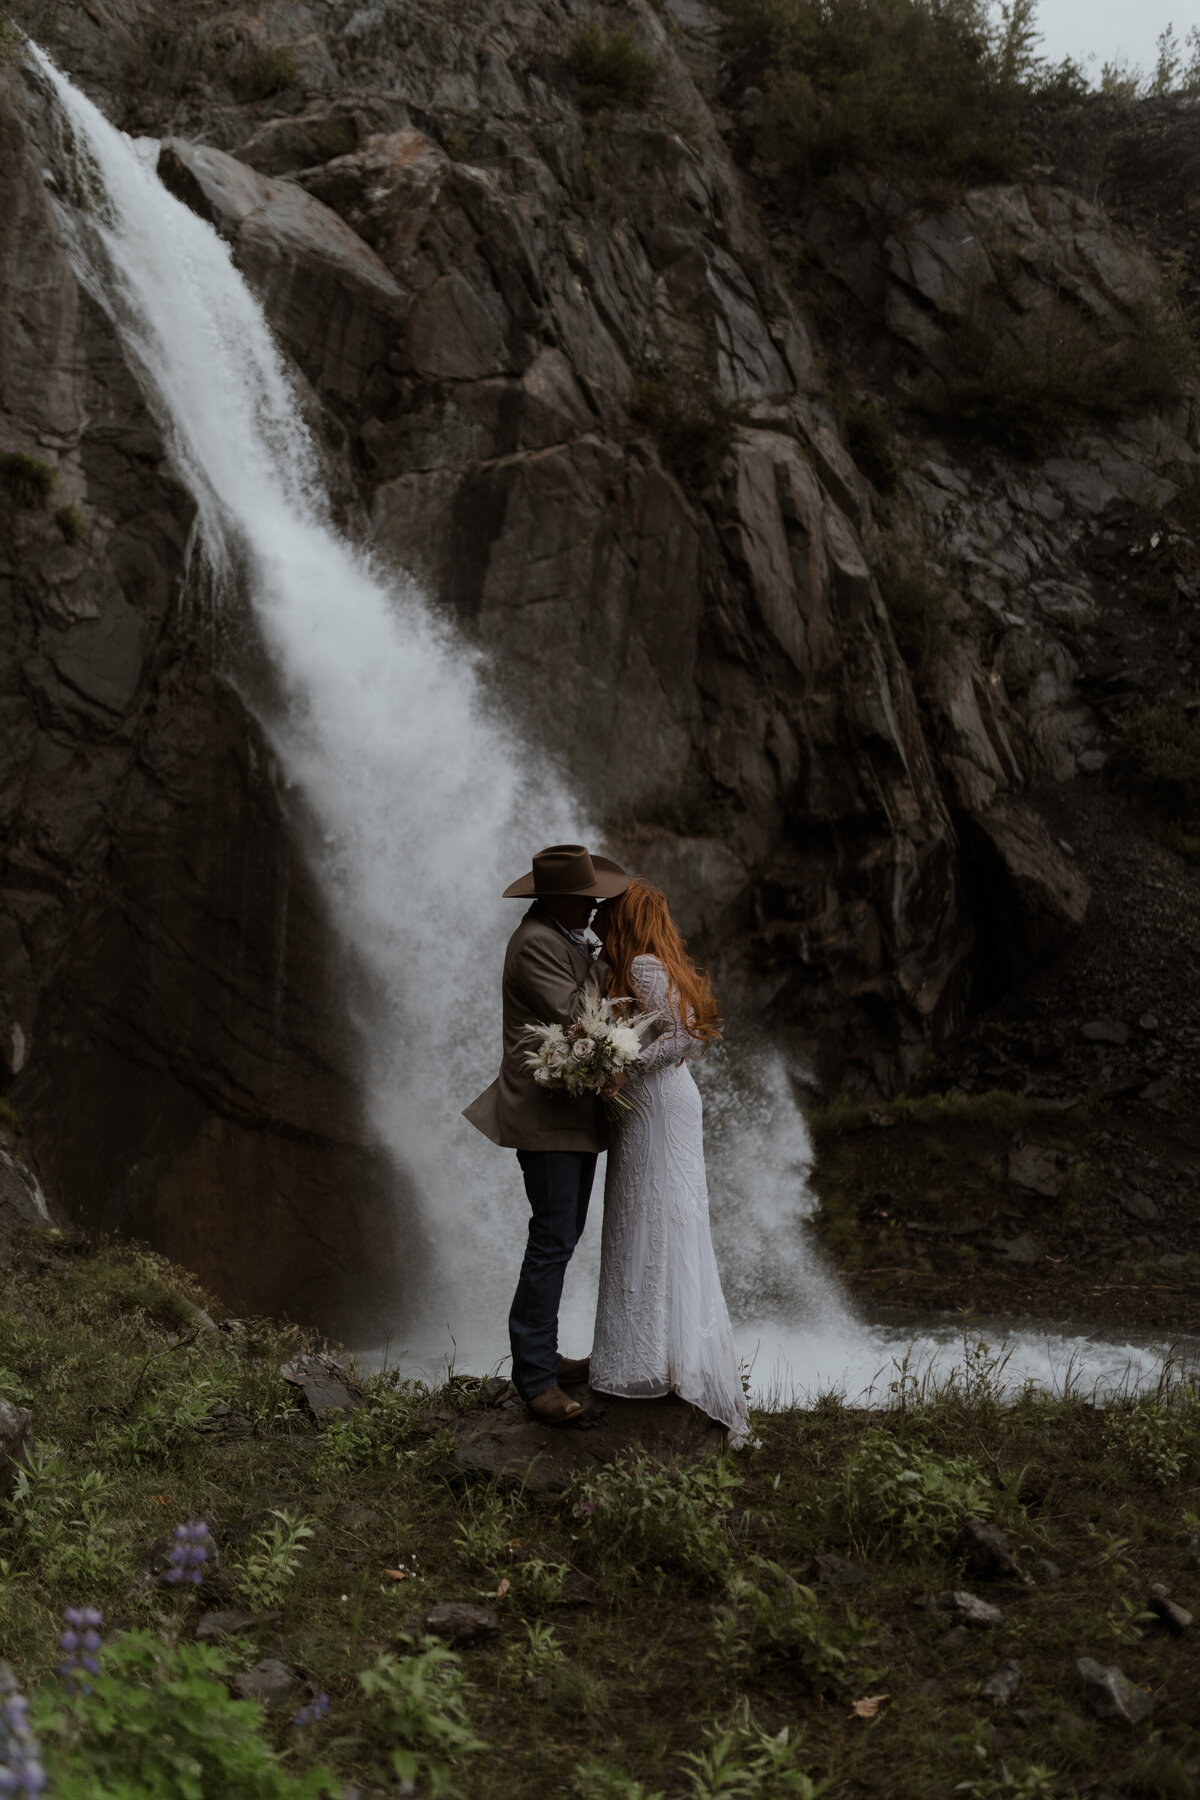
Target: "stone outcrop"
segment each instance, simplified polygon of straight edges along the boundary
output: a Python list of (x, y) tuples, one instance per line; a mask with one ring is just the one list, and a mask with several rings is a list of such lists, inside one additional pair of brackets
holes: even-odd
[[(727, 1002), (791, 1029), (819, 1084), (885, 1090), (910, 1077), (970, 1006), (1050, 956), (1083, 921), (1088, 892), (1028, 796), (1104, 765), (1103, 732), (1081, 686), (1077, 638), (1096, 608), (1082, 554), (1112, 498), (1158, 504), (1196, 464), (1190, 407), (1087, 435), (1039, 466), (963, 461), (931, 435), (904, 474), (884, 539), (875, 495), (851, 458), (809, 326), (774, 261), (754, 186), (726, 149), (713, 9), (681, 0), (600, 10), (660, 61), (651, 104), (589, 118), (562, 57), (584, 13), (557, 0), (487, 0), (468, 14), (444, 1), (162, 7), (153, 0), (67, 1), (47, 24), (50, 50), (124, 128), (161, 137), (160, 177), (227, 238), (296, 367), (344, 519), (382, 555), (413, 571), (489, 660), (497, 690), (534, 741), (552, 738), (617, 850), (665, 885), (717, 972)], [(338, 1320), (338, 1287), (367, 1265), (395, 1287), (382, 1166), (364, 1142), (336, 957), (263, 742), (230, 676), (248, 646), (215, 646), (187, 581), (192, 506), (108, 326), (74, 280), (43, 177), (56, 129), (38, 85), (10, 66), (0, 90), (0, 416), (6, 449), (24, 450), (53, 471), (52, 493), (10, 493), (3, 520), (1, 1050), (45, 1182), (98, 1224), (138, 1232), (220, 1284), (230, 1303)], [(1062, 291), (1115, 329), (1136, 299), (1150, 266), (1090, 202), (1044, 187), (979, 190), (940, 212), (900, 207), (870, 234), (848, 215), (807, 221), (813, 246), (919, 376), (946, 370), (948, 334), (982, 284), (1014, 341)], [(895, 543), (946, 585), (951, 641), (914, 688), (875, 577)], [(278, 89), (253, 98), (263, 50), (286, 52)]]

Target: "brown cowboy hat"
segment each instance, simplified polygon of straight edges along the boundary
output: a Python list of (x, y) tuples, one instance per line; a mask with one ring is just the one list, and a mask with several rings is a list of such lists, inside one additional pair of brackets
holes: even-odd
[(631, 879), (615, 862), (598, 855), (593, 857), (584, 846), (577, 845), (559, 845), (543, 849), (532, 858), (532, 870), (504, 890), (504, 898), (553, 897), (594, 897), (600, 899), (612, 898), (623, 892)]

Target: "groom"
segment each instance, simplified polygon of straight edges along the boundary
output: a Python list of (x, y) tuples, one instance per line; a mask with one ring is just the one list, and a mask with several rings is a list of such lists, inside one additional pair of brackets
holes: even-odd
[(611, 973), (606, 961), (591, 958), (585, 933), (596, 904), (622, 893), (630, 880), (618, 865), (575, 844), (546, 848), (533, 857), (531, 871), (506, 889), (503, 897), (534, 900), (508, 943), (503, 972), (503, 1058), (499, 1077), (463, 1114), (494, 1143), (516, 1150), (531, 1211), (525, 1255), (509, 1318), (513, 1382), (532, 1413), (543, 1423), (562, 1426), (581, 1416), (584, 1408), (562, 1391), (559, 1381), (587, 1380), (587, 1362), (571, 1363), (557, 1355), (558, 1314), (566, 1267), (584, 1227), (597, 1156), (607, 1143), (607, 1129), (598, 1099), (590, 1094), (576, 1097), (538, 1087), (523, 1060), (533, 1045), (527, 1029), (534, 1024), (572, 1022), (590, 992), (602, 993)]

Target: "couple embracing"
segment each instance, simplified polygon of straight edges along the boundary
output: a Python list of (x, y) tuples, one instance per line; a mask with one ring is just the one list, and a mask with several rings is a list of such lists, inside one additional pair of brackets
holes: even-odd
[[(533, 900), (508, 944), (503, 975), (503, 1060), (499, 1077), (464, 1113), (493, 1142), (516, 1150), (530, 1207), (527, 1247), (509, 1319), (513, 1382), (532, 1414), (543, 1424), (566, 1425), (584, 1420), (585, 1408), (563, 1389), (587, 1380), (594, 1391), (628, 1398), (655, 1398), (674, 1392), (726, 1427), (734, 1448), (749, 1441), (747, 1406), (710, 1236), (700, 1096), (685, 1061), (720, 1036), (708, 980), (689, 959), (660, 890), (579, 846), (555, 846), (534, 856), (531, 872), (505, 890), (505, 897)], [(628, 1110), (610, 1122), (598, 1097), (550, 1091), (536, 1083), (527, 1064), (532, 1026), (571, 1022), (590, 998), (604, 995), (630, 998), (655, 1020), (632, 1077), (614, 1076)], [(558, 1355), (558, 1313), (566, 1267), (584, 1228), (598, 1152), (609, 1150), (604, 1200), (601, 1278), (591, 1358), (572, 1361)]]

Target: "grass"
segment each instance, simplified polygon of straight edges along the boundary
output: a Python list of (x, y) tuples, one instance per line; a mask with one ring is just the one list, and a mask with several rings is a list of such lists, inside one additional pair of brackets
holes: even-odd
[(233, 69), (231, 81), (235, 97), (240, 103), (252, 103), (270, 98), (296, 85), (299, 79), (299, 70), (293, 51), (285, 46), (266, 45), (246, 50)]
[(47, 503), (57, 483), (57, 472), (52, 465), (24, 450), (0, 453), (0, 480), (7, 489), (16, 505), (28, 509), (40, 508)]
[[(844, 1095), (806, 1115), (817, 1155), (814, 1184), (822, 1202), (814, 1224), (822, 1242), (854, 1284), (891, 1299), (909, 1282), (930, 1286), (958, 1305), (970, 1286), (982, 1241), (1027, 1230), (1050, 1250), (1074, 1235), (1087, 1181), (1087, 1150), (1093, 1123), (1083, 1103), (1070, 1109), (1002, 1089), (973, 1094), (933, 1093), (862, 1104)], [(1077, 1159), (1058, 1201), (1019, 1202), (1007, 1179), (1008, 1152), (1017, 1138)], [(1032, 1214), (1021, 1226), (1013, 1221), (1023, 1204)]]
[[(1151, 1582), (1164, 1580), (1187, 1605), (1200, 1439), (1196, 1399), (1177, 1387), (1101, 1413), (1085, 1397), (996, 1399), (997, 1360), (977, 1348), (968, 1378), (940, 1388), (900, 1379), (891, 1411), (867, 1415), (829, 1394), (820, 1406), (757, 1417), (760, 1451), (676, 1471), (634, 1454), (549, 1498), (448, 1478), (446, 1424), (475, 1403), (476, 1383), (456, 1375), (436, 1394), (391, 1372), (364, 1377), (368, 1402), (346, 1422), (317, 1431), (277, 1372), (304, 1334), (266, 1322), (213, 1330), (196, 1316), (202, 1297), (186, 1276), (139, 1249), (33, 1232), (17, 1240), (0, 1276), (0, 1388), (34, 1408), (39, 1448), (15, 1495), (0, 1503), (0, 1641), (27, 1693), (65, 1800), (120, 1792), (135, 1800), (258, 1800), (411, 1780), (422, 1794), (508, 1800), (539, 1792), (591, 1800), (865, 1794), (917, 1800), (936, 1792), (1085, 1794), (1194, 1792), (1200, 1746), (1192, 1699), (1200, 1683), (1200, 1638), (1171, 1639), (1144, 1615)], [(1068, 1686), (1073, 1658), (1114, 1661), (1156, 1695), (1153, 1723), (1123, 1734), (1090, 1720)], [(953, 1532), (966, 1514), (989, 1514), (1008, 1532), (1028, 1583), (982, 1583), (957, 1561)], [(458, 1654), (412, 1635), (412, 1620), (435, 1600), (485, 1600), (502, 1620), (498, 1637)], [(216, 1549), (197, 1586), (166, 1587), (143, 1573), (176, 1522), (203, 1519)], [(100, 1677), (65, 1689), (57, 1674), (62, 1610), (96, 1605), (104, 1614)], [(229, 1699), (228, 1683), (262, 1656), (280, 1656), (299, 1677), (294, 1703), (265, 1717)], [(1002, 1606), (1003, 1625), (947, 1643), (945, 1617), (912, 1601), (964, 1584)], [(1022, 1662), (1021, 1714), (1005, 1714), (1002, 1745), (977, 1685), (1007, 1656)], [(245, 1632), (213, 1648), (192, 1642), (201, 1611), (254, 1601), (268, 1606)], [(855, 1555), (865, 1579), (847, 1595), (809, 1573), (818, 1551)], [(859, 1123), (845, 1103), (822, 1126), (822, 1143), (843, 1144)], [(973, 1112), (1008, 1127), (1020, 1104), (990, 1095)], [(1004, 1771), (1047, 1770), (1043, 1787), (1015, 1787)], [(203, 1778), (182, 1786), (178, 1758), (198, 1758)], [(884, 1693), (892, 1699), (866, 1718), (851, 1703)]]
[(606, 35), (599, 25), (593, 23), (584, 27), (570, 43), (564, 59), (567, 67), (579, 83), (581, 107), (590, 114), (617, 107), (640, 108), (646, 104), (658, 80), (659, 66), (657, 59), (640, 48), (629, 32), (621, 30)]

